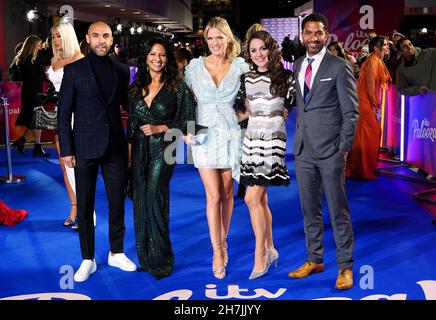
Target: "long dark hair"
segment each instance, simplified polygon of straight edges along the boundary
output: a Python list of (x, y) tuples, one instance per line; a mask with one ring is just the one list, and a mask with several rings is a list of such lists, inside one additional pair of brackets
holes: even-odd
[(340, 57), (346, 60), (348, 60), (344, 49), (339, 42), (335, 41), (333, 42), (331, 42), (328, 46), (328, 48), (333, 47), (338, 53), (338, 57)]
[(257, 66), (252, 62), (250, 55), (250, 44), (253, 39), (259, 39), (265, 43), (265, 47), (269, 50), (268, 62), (268, 71), (270, 75), (271, 81), (270, 91), (272, 95), (282, 97), (286, 96), (288, 90), (287, 85), (287, 79), (283, 65), (281, 61), (282, 56), (281, 55), (278, 44), (272, 36), (268, 32), (261, 30), (262, 31), (257, 31), (252, 34), (247, 41), (247, 46), (243, 49), (245, 49), (244, 54), (245, 58), (252, 64), (254, 69), (257, 70)]
[[(161, 44), (165, 49), (167, 58), (167, 62), (162, 75), (161, 81), (170, 87), (171, 91), (176, 92), (178, 89), (178, 69), (173, 49), (168, 41), (164, 38), (160, 36), (155, 36), (146, 41), (146, 42), (137, 61), (138, 69), (135, 80), (133, 82), (130, 89), (130, 93), (131, 97), (135, 97), (139, 95), (143, 98), (149, 94), (148, 87), (152, 81), (151, 76), (146, 63), (148, 55), (155, 44)], [(145, 95), (141, 94), (143, 89), (145, 91)]]

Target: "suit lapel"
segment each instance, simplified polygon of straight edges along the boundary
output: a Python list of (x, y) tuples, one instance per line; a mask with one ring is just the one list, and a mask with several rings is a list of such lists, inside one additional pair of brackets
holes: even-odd
[(307, 100), (305, 104), (306, 106), (309, 104), (312, 97), (317, 88), (320, 81), (318, 80), (322, 79), (329, 66), (330, 53), (327, 51), (322, 61), (315, 77), (311, 88), (307, 97)]
[(94, 74), (89, 57), (86, 57), (87, 59), (88, 72), (90, 75), (91, 80), (94, 87), (94, 92), (96, 92), (98, 100), (99, 99), (105, 106), (106, 104), (106, 102), (105, 102), (100, 90), (100, 89), (95, 78)]
[(302, 101), (303, 99), (303, 97), (301, 88), (299, 80), (299, 74), (301, 67), (302, 63), (304, 60), (304, 58), (299, 58), (295, 63), (294, 78), (295, 76), (296, 90), (297, 94)]

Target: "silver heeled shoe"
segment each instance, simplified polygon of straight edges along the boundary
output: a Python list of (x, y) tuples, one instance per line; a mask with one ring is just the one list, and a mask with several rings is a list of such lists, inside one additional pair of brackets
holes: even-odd
[(228, 256), (227, 247), (228, 249), (227, 240), (227, 233), (221, 240), (221, 247), (223, 252), (224, 266), (225, 267), (227, 267), (228, 261)]
[[(213, 262), (212, 264), (212, 271), (215, 278), (219, 279), (223, 279), (226, 275), (226, 267), (225, 264), (223, 268), (213, 268)], [(221, 250), (222, 252), (222, 249), (220, 245), (212, 245), (213, 252), (219, 254), (218, 251)]]
[(278, 265), (279, 252), (278, 254), (278, 252), (274, 247), (272, 250), (266, 250), (270, 252), (270, 265), (273, 265), (273, 263), (276, 269)]
[(265, 257), (264, 267), (262, 271), (258, 272), (252, 271), (249, 277), (249, 280), (252, 280), (260, 277), (266, 274), (268, 271), (271, 264), (271, 252), (268, 250), (266, 250)]

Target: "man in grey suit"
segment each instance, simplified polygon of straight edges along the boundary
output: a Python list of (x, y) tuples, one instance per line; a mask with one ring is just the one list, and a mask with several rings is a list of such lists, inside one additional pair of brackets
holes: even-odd
[(288, 274), (293, 278), (302, 278), (324, 270), (322, 241), (324, 221), (321, 208), (322, 202), (322, 185), (326, 196), (336, 245), (336, 253), (339, 270), (335, 288), (340, 289), (350, 289), (353, 285), (352, 267), (353, 263), (354, 240), (349, 207), (345, 191), (345, 167), (347, 154), (351, 148), (358, 116), (358, 102), (355, 82), (351, 65), (345, 60), (335, 56), (327, 51), (326, 44), (328, 37), (328, 19), (321, 14), (314, 13), (306, 17), (302, 22), (303, 42), (307, 49), (306, 55), (297, 60), (294, 66), (296, 80), (296, 101), (298, 109), (297, 126), (294, 140), (295, 168), (303, 217), (308, 259), (303, 266)]

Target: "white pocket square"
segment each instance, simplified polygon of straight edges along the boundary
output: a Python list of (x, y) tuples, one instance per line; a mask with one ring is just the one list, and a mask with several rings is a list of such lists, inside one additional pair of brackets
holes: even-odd
[(333, 79), (331, 78), (323, 78), (325, 79), (320, 79), (320, 82), (330, 81)]

